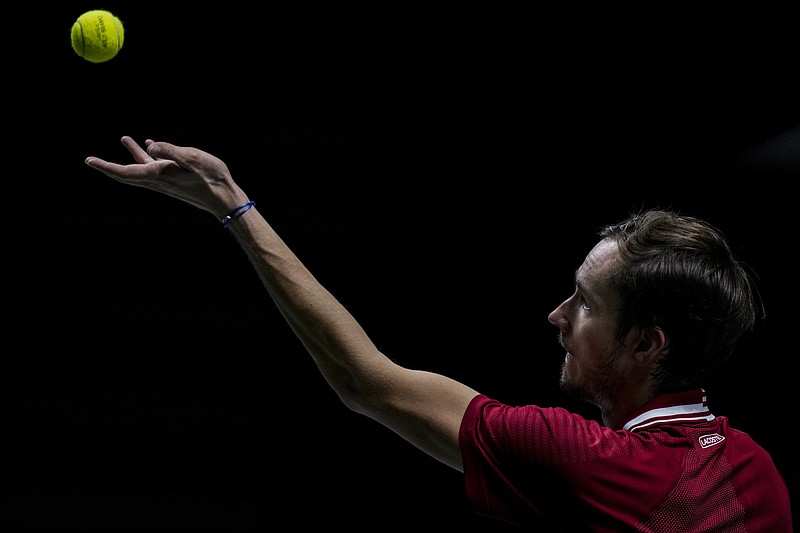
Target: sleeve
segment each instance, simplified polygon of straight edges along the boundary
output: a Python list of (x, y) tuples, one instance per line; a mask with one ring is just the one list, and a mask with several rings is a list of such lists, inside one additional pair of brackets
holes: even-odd
[[(608, 468), (616, 468), (617, 460), (608, 461), (620, 451), (610, 433), (595, 422), (561, 408), (547, 408), (533, 405), (510, 406), (479, 394), (468, 405), (461, 423), (459, 434), (467, 502), (473, 512), (532, 529), (553, 527), (556, 522), (561, 527), (575, 519), (575, 510), (580, 507), (582, 495), (597, 493), (597, 484), (606, 485)], [(585, 467), (590, 463), (594, 465), (590, 470)]]
[[(522, 480), (528, 470), (514, 459), (520, 450), (515, 428), (504, 424), (508, 420), (505, 415), (511, 414), (511, 419), (521, 408), (513, 408), (502, 404), (483, 395), (474, 398), (466, 410), (459, 432), (467, 502), (472, 511), (478, 514), (525, 527), (544, 527), (547, 523), (540, 511), (529, 499), (530, 486)], [(500, 423), (500, 429), (491, 426), (495, 423)]]

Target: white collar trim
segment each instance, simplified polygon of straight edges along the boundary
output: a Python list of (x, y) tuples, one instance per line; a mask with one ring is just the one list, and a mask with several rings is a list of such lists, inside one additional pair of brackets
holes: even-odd
[(705, 402), (706, 399), (704, 395), (702, 403), (682, 405), (653, 409), (645, 412), (632, 419), (623, 426), (623, 430), (633, 431), (651, 426), (655, 424), (698, 421), (701, 420), (710, 421), (716, 418), (709, 410)]

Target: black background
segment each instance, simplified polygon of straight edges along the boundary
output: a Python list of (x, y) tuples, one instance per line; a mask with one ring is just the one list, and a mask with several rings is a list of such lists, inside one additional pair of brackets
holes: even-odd
[[(671, 207), (707, 218), (726, 233), (742, 258), (757, 274), (768, 317), (709, 391), (712, 408), (769, 449), (795, 495), (800, 478), (789, 435), (793, 409), (797, 214), (794, 187), (800, 168), (796, 32), (791, 13), (718, 9), (626, 11), (490, 7), (260, 5), (231, 2), (204, 8), (135, 2), (73, 3), (12, 14), (6, 60), (4, 360), (2, 398), (6, 493), (2, 502), (3, 531), (291, 531), (320, 524), (356, 531), (424, 526), (476, 531), (508, 531), (469, 514), (460, 475), (432, 460), (385, 429), (344, 409), (278, 314), (234, 240), (211, 215), (149, 191), (122, 185), (83, 165), (88, 155), (127, 163), (121, 135), (196, 146), (223, 158), (251, 198), (317, 276), (356, 314), (381, 349), (403, 364), (445, 373), (505, 402), (573, 406), (556, 389), (562, 353), (546, 314), (571, 293), (573, 272), (594, 243), (596, 229), (642, 207)], [(69, 46), (69, 28), (82, 11), (109, 8), (125, 22), (125, 43), (118, 57), (95, 65), (78, 57)]]

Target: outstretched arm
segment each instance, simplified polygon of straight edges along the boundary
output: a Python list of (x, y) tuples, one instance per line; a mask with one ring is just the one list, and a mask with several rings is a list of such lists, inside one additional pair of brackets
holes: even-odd
[[(469, 387), (439, 374), (408, 369), (396, 364), (379, 351), (356, 320), (333, 295), (318, 282), (254, 206), (228, 226), (249, 258), (263, 284), (282, 314), (314, 360), (325, 378), (346, 406), (385, 425), (425, 452), (456, 469), (463, 470), (458, 435), (461, 420), (468, 404), (478, 393)], [(220, 221), (235, 207), (246, 203), (250, 200), (234, 181), (225, 163), (202, 150), (147, 140), (144, 149), (129, 137), (123, 137), (122, 142), (137, 163), (126, 165), (111, 163), (96, 157), (88, 157), (85, 164), (123, 183), (148, 188), (187, 202), (214, 215)]]

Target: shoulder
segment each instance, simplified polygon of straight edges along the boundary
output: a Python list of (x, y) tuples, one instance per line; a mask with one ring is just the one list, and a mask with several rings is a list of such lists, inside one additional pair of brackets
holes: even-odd
[(461, 428), (462, 438), (477, 440), (502, 447), (510, 442), (529, 439), (533, 436), (539, 447), (546, 444), (558, 446), (568, 443), (572, 447), (582, 442), (592, 442), (622, 439), (620, 433), (610, 429), (595, 421), (560, 407), (545, 407), (534, 405), (511, 406), (483, 395), (478, 395), (470, 403), (464, 415)]

